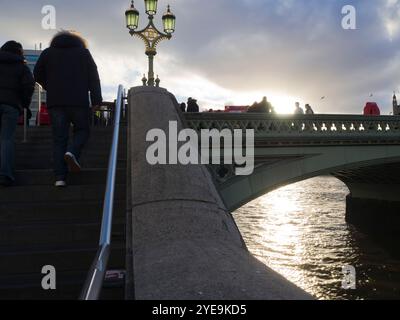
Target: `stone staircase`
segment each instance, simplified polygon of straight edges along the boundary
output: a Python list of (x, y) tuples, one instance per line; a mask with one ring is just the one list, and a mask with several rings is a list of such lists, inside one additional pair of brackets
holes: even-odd
[[(100, 234), (103, 202), (106, 182), (107, 169), (113, 128), (92, 127), (91, 138), (81, 158), (83, 173), (69, 176), (68, 188), (60, 190), (55, 188), (52, 167), (52, 141), (50, 128), (46, 127), (29, 128), (28, 143), (22, 143), (23, 137), (22, 128), (18, 128), (16, 142), (16, 186), (0, 190), (0, 300), (5, 299), (78, 299), (97, 251)], [(121, 125), (119, 155), (113, 229), (113, 244), (108, 270), (125, 270), (126, 163), (126, 126)], [(124, 282), (106, 282), (101, 299), (124, 299), (125, 293)], [(42, 289), (42, 267), (50, 264), (56, 268), (56, 290), (46, 291)]]

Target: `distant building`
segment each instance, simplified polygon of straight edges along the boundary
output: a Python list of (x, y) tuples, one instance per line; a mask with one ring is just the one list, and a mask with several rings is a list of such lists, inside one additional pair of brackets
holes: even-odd
[(396, 94), (394, 94), (393, 99), (393, 115), (397, 115), (396, 116), (400, 115), (400, 105), (398, 105)]
[[(34, 93), (31, 104), (32, 118), (30, 121), (31, 125), (35, 124), (37, 114), (41, 103), (46, 102), (46, 92), (42, 89), (40, 85), (36, 84)], [(24, 50), (24, 55), (27, 62), (27, 64), (31, 71), (33, 72), (35, 66), (38, 60), (40, 55), (43, 52), (40, 50)]]

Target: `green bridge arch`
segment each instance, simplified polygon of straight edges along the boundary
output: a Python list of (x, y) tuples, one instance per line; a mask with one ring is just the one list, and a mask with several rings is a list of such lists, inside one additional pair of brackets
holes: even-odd
[(262, 114), (245, 114), (206, 113), (202, 114), (186, 114), (184, 118), (187, 126), (198, 131), (205, 129), (255, 129), (255, 170), (250, 176), (234, 176), (233, 167), (225, 166), (210, 166), (215, 178), (216, 185), (228, 209), (233, 211), (253, 200), (280, 187), (322, 175), (333, 175), (345, 183), (354, 197), (390, 201), (398, 201), (400, 181), (399, 173), (400, 168), (400, 117), (387, 116), (371, 117), (355, 115), (274, 116)]

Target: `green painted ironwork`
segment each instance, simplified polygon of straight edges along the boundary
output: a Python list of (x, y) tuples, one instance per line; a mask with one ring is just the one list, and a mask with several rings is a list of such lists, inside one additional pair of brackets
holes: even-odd
[(197, 131), (204, 129), (214, 129), (221, 130), (225, 129), (234, 130), (238, 130), (254, 129), (256, 141), (261, 139), (266, 143), (282, 143), (286, 144), (290, 143), (303, 144), (318, 143), (316, 144), (327, 143), (339, 144), (348, 143), (355, 144), (364, 143), (373, 144), (400, 143), (400, 117), (390, 116), (381, 116), (377, 117), (353, 115), (316, 115), (308, 116), (278, 115), (274, 116), (261, 114), (198, 113), (193, 115), (189, 113), (185, 115), (187, 126)]

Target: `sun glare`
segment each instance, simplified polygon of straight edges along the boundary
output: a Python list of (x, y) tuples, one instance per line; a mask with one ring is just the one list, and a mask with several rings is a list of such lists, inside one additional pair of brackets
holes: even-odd
[(300, 99), (284, 94), (269, 93), (256, 92), (246, 93), (236, 95), (232, 100), (234, 105), (251, 105), (255, 102), (260, 102), (265, 95), (270, 103), (271, 102), (277, 113), (282, 114), (292, 114), (294, 110), (295, 104), (296, 102), (300, 102), (301, 105), (304, 105), (304, 102)]
[(289, 96), (277, 95), (270, 95), (269, 100), (275, 108), (276, 112), (280, 114), (292, 114), (294, 110), (295, 104), (296, 102), (300, 102), (303, 106), (304, 102), (300, 99), (297, 99)]

